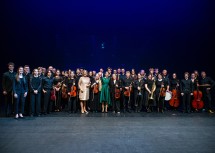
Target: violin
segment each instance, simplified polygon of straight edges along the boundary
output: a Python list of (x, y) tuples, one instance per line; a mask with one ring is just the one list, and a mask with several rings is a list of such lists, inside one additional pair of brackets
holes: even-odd
[(175, 107), (173, 108), (177, 108), (178, 107), (180, 102), (179, 97), (180, 94), (178, 90), (178, 86), (177, 85), (175, 89), (172, 89), (172, 97), (169, 102), (170, 106)]
[(125, 90), (124, 93), (124, 94), (126, 97), (130, 97), (131, 89), (130, 85), (128, 90), (127, 88), (126, 92)]
[(76, 86), (74, 84), (75, 84), (74, 82), (72, 86), (71, 89), (70, 96), (72, 97), (76, 97), (77, 95), (76, 89), (77, 90)]
[(49, 98), (53, 101), (56, 101), (55, 89), (54, 88), (51, 92), (51, 97)]
[(197, 90), (194, 90), (193, 93), (194, 98), (192, 102), (192, 107), (196, 109), (202, 109), (204, 105), (204, 102), (202, 100), (202, 92), (198, 89), (198, 85), (197, 88)]
[(98, 85), (99, 84), (95, 84), (93, 87), (93, 93), (97, 94), (99, 92)]
[[(161, 97), (165, 97), (166, 95), (166, 89), (163, 87), (161, 87), (160, 91), (160, 95)], [(164, 84), (162, 81), (162, 86)]]

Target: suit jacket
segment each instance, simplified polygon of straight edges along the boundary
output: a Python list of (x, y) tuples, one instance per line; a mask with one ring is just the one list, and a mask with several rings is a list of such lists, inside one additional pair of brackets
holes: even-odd
[(2, 81), (2, 85), (3, 91), (10, 92), (13, 90), (13, 81), (15, 78), (16, 73), (14, 72), (10, 73), (12, 72), (6, 72), (3, 74)]

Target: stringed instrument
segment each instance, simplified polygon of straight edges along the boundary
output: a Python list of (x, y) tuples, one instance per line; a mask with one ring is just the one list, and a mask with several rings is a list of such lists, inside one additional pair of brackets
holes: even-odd
[(93, 93), (96, 94), (99, 92), (99, 88), (97, 82), (93, 87)]
[(55, 89), (54, 88), (51, 92), (51, 94), (50, 98), (52, 101), (56, 101)]
[(73, 85), (71, 87), (70, 96), (72, 97), (76, 97), (77, 95), (77, 89), (74, 82), (73, 81)]
[(204, 102), (202, 100), (202, 93), (199, 89), (197, 85), (197, 90), (194, 90), (193, 93), (194, 98), (192, 102), (192, 107), (196, 109), (202, 109), (204, 106)]
[(62, 97), (63, 99), (67, 99), (68, 97), (67, 91), (67, 87), (64, 85), (62, 85), (62, 90), (61, 88), (62, 92)]
[(119, 99), (120, 97), (120, 92), (121, 94), (120, 89), (118, 89), (115, 85), (115, 99)]
[(179, 107), (180, 102), (179, 98), (180, 94), (178, 90), (178, 86), (177, 85), (175, 89), (172, 89), (171, 93), (172, 91), (172, 97), (169, 101), (170, 106), (174, 107), (175, 108)]

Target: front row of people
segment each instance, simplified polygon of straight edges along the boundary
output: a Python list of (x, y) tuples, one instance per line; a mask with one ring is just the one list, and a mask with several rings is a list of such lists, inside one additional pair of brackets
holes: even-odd
[[(131, 112), (133, 109), (136, 113), (143, 110), (150, 112), (157, 108), (157, 111), (163, 113), (165, 108), (169, 109), (172, 108), (177, 108), (180, 104), (183, 112), (187, 112), (190, 113), (192, 108), (192, 102), (194, 99), (193, 91), (198, 91), (198, 98), (200, 94), (203, 97), (204, 107), (199, 105), (197, 100), (195, 111), (205, 108), (208, 112), (213, 113), (212, 108), (210, 90), (215, 84), (213, 80), (206, 76), (206, 72), (202, 72), (202, 78), (200, 82), (193, 75), (189, 80), (189, 73), (184, 73), (184, 78), (180, 81), (176, 78), (176, 74), (173, 74), (173, 79), (169, 80), (167, 77), (160, 74), (157, 75), (149, 74), (147, 78), (143, 78), (139, 72), (136, 79), (131, 78), (129, 70), (127, 71), (124, 78), (117, 77), (117, 74), (110, 75), (107, 71), (103, 78), (97, 74), (95, 77), (89, 77), (87, 70), (84, 70), (82, 76), (75, 76), (75, 73), (72, 71), (63, 77), (60, 75), (60, 71), (58, 69), (54, 75), (51, 70), (47, 70), (47, 76), (41, 77), (38, 74), (38, 69), (34, 69), (32, 75), (27, 79), (23, 74), (23, 67), (19, 67), (17, 72), (14, 76), (13, 81), (13, 85), (11, 94), (13, 95), (15, 110), (14, 108), (15, 118), (23, 118), (26, 95), (30, 93), (31, 107), (31, 115), (40, 116), (41, 113), (48, 114), (54, 111), (61, 111), (67, 108), (67, 111), (76, 112), (79, 108), (81, 113), (88, 113), (89, 110), (95, 111), (108, 112), (108, 110), (112, 110), (114, 112), (120, 113), (120, 110)], [(176, 90), (176, 94), (166, 101), (166, 93), (169, 93), (174, 90)]]

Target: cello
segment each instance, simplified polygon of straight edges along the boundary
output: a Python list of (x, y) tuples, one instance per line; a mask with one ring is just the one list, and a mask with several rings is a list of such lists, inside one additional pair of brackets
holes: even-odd
[[(193, 93), (194, 98), (192, 102), (192, 107), (196, 109), (196, 110), (201, 109), (203, 108), (204, 104), (204, 102), (202, 100), (202, 93), (199, 89), (197, 84), (197, 90), (194, 90)], [(198, 80), (197, 83), (198, 85)]]
[(62, 97), (63, 99), (67, 99), (68, 95), (67, 94), (67, 90), (66, 85), (63, 84), (62, 87), (61, 91), (62, 89)]
[(175, 107), (173, 108), (177, 108), (179, 106), (180, 102), (179, 97), (178, 84), (177, 82), (177, 85), (175, 89), (172, 89), (172, 97), (169, 102), (170, 106)]
[(115, 85), (115, 99), (119, 99), (120, 97), (120, 89), (118, 89)]

